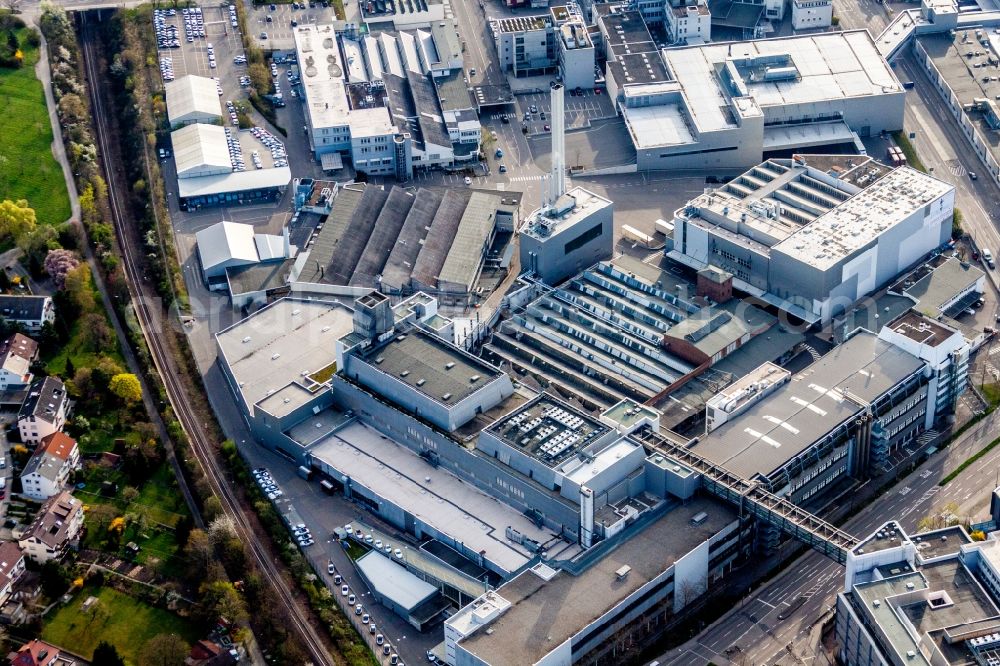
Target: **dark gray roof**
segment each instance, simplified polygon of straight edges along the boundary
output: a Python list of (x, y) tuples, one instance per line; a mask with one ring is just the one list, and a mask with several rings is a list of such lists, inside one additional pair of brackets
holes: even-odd
[(395, 185), (390, 191), (366, 246), (351, 277), (350, 285), (357, 286), (375, 287), (375, 277), (381, 274), (400, 233), (407, 216), (415, 200), (414, 194)]
[(386, 101), (394, 125), (399, 129), (410, 133), (413, 143), (419, 147), (423, 147), (423, 137), (417, 117), (417, 113), (409, 83), (406, 79), (384, 71), (383, 78), (386, 89)]
[(55, 416), (61, 406), (65, 404), (68, 398), (63, 382), (57, 377), (50, 376), (35, 381), (31, 386), (28, 392), (28, 397), (22, 405), (18, 415), (19, 419), (32, 416), (51, 423), (55, 421)]
[(332, 284), (347, 285), (355, 267), (358, 263), (375, 225), (376, 220), (388, 196), (388, 192), (378, 186), (368, 186), (365, 191), (352, 216), (342, 237), (334, 249), (329, 270), (326, 275), (326, 280)]
[(440, 105), (435, 88), (429, 76), (418, 74), (407, 70), (407, 78), (417, 113), (416, 117), (424, 142), (428, 142), (442, 146), (451, 146), (451, 141), (444, 123)]
[(363, 360), (375, 369), (405, 383), (413, 389), (442, 404), (454, 405), (505, 373), (485, 361), (441, 340), (435, 336), (414, 329), (406, 334), (391, 338), (389, 342), (366, 353)]
[(708, 4), (711, 15), (711, 25), (733, 28), (752, 28), (756, 26), (764, 12), (764, 4), (759, 5), (728, 0), (709, 0)]
[(296, 260), (292, 258), (281, 262), (272, 262), (227, 268), (226, 272), (231, 294), (236, 295), (272, 289), (285, 285)]
[(421, 188), (417, 192), (415, 201), (411, 208), (395, 241), (383, 272), (383, 285), (394, 290), (403, 290), (409, 286), (410, 277), (425, 238), (443, 198), (443, 192)]
[(330, 271), (330, 264), (336, 247), (342, 237), (367, 186), (363, 183), (357, 183), (340, 188), (334, 200), (330, 215), (327, 218), (323, 228), (317, 235), (306, 263), (298, 279), (303, 282), (322, 282)]
[(468, 86), (463, 79), (461, 72), (456, 71), (447, 75), (433, 78), (433, 82), (436, 88), (440, 105), (443, 110), (457, 110), (474, 109)]
[(787, 383), (705, 437), (694, 448), (695, 452), (745, 478), (769, 475), (838, 426), (862, 411), (863, 407), (857, 401), (872, 402), (921, 368), (922, 361), (867, 331), (862, 331), (806, 368)]
[(432, 289), (436, 288), (437, 280), (457, 233), (466, 207), (472, 194), (470, 189), (447, 190), (435, 216), (430, 229), (425, 239), (412, 271), (412, 279), (422, 286)]
[(51, 299), (47, 296), (25, 295), (0, 295), (0, 316), (6, 319), (14, 321), (37, 321), (42, 319), (46, 303)]

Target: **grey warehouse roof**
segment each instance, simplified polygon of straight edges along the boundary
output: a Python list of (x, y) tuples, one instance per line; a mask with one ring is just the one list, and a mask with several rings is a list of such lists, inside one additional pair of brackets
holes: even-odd
[(771, 474), (833, 429), (863, 409), (855, 400), (871, 402), (920, 369), (923, 364), (919, 359), (865, 331), (861, 331), (795, 376), (786, 384), (702, 439), (693, 449), (696, 453), (746, 478)]
[(482, 360), (444, 343), (433, 336), (414, 330), (406, 334), (396, 336), (383, 346), (373, 349), (366, 354), (364, 360), (378, 370), (391, 376), (438, 402), (454, 405), (505, 373)]
[(185, 75), (164, 85), (168, 117), (171, 123), (177, 123), (192, 120), (207, 120), (206, 115), (210, 118), (221, 118), (221, 107), (215, 81), (209, 78), (193, 75)]
[(373, 550), (356, 560), (355, 565), (373, 587), (376, 594), (389, 599), (398, 606), (409, 612), (435, 594), (438, 589), (424, 581), (378, 552)]

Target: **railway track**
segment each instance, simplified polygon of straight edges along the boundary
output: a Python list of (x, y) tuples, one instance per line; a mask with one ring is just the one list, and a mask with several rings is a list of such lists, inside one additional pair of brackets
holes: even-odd
[(108, 165), (108, 159), (111, 154), (107, 110), (102, 96), (98, 92), (96, 82), (100, 81), (92, 25), (83, 20), (81, 28), (81, 45), (102, 170), (108, 186), (109, 200), (127, 283), (140, 327), (157, 371), (164, 384), (169, 402), (190, 442), (192, 451), (227, 514), (232, 518), (239, 536), (249, 549), (264, 578), (274, 591), (275, 600), (287, 607), (292, 627), (299, 635), (314, 664), (319, 666), (336, 664), (296, 599), (293, 591), (260, 543), (251, 523), (214, 452), (213, 444), (202, 429), (169, 351), (165, 346), (160, 332), (164, 330), (163, 314), (150, 306), (150, 302), (159, 303), (158, 298), (148, 298), (144, 291), (143, 272), (139, 266), (125, 229), (126, 222), (124, 192), (120, 171)]

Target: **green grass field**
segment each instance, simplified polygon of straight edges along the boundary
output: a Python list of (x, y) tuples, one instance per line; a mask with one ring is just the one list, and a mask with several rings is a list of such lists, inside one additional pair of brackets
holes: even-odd
[[(144, 644), (160, 633), (177, 633), (189, 643), (193, 643), (199, 638), (198, 631), (192, 623), (168, 611), (153, 607), (109, 588), (85, 587), (77, 593), (72, 602), (49, 615), (42, 633), (42, 639), (77, 653), (86, 658), (90, 658), (99, 641), (104, 640), (113, 643), (129, 664), (139, 664), (139, 655)], [(82, 612), (81, 606), (89, 596), (96, 596), (105, 613)]]
[(39, 224), (56, 225), (68, 220), (71, 213), (70, 204), (61, 169), (50, 151), (53, 138), (42, 85), (33, 72), (39, 57), (39, 51), (26, 45), (26, 29), (19, 31), (19, 40), (25, 55), (24, 65), (18, 70), (0, 69), (0, 105), (3, 109), (0, 119), (0, 199), (26, 199), (35, 210)]

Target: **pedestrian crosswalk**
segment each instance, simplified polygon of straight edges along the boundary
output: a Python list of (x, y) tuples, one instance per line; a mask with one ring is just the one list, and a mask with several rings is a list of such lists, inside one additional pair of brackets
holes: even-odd
[(935, 429), (931, 429), (926, 431), (919, 436), (916, 441), (920, 446), (924, 446), (928, 444), (937, 438), (939, 433)]
[(509, 178), (509, 182), (534, 182), (541, 181), (546, 177), (543, 175), (534, 175), (530, 176), (517, 176)]

